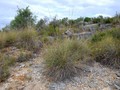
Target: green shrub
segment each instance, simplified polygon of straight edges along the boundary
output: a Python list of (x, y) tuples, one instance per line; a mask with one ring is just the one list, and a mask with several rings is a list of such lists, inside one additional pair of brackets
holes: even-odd
[(109, 31), (106, 32), (114, 38), (120, 40), (120, 29), (119, 28), (115, 28)]
[(9, 55), (0, 54), (0, 82), (4, 81), (6, 79), (8, 79), (6, 78), (10, 75), (9, 71), (9, 67), (13, 65), (15, 62), (15, 58), (8, 56)]
[(40, 38), (41, 42), (46, 43), (49, 41), (48, 38), (48, 36), (46, 35), (44, 35)]
[(1, 82), (7, 79), (10, 74), (7, 66), (0, 66), (0, 82)]
[(56, 30), (52, 27), (54, 26), (50, 26), (46, 27), (46, 29), (42, 29), (40, 32), (40, 35), (49, 36), (55, 36), (56, 34)]
[(17, 13), (15, 17), (10, 23), (10, 28), (18, 30), (16, 29), (22, 29), (30, 26), (33, 27), (35, 23), (36, 19), (36, 16), (34, 16), (30, 9), (28, 8), (30, 7), (25, 7), (27, 8), (20, 8), (22, 9), (18, 8)]
[(36, 38), (37, 34), (38, 33), (34, 30), (32, 29), (30, 30), (26, 29), (20, 32), (19, 33), (19, 40), (25, 42), (31, 42), (31, 40)]
[(102, 38), (103, 40), (106, 35), (106, 33), (104, 32), (100, 32), (96, 33), (96, 34), (92, 36), (91, 41), (93, 42), (97, 42), (102, 40)]
[(65, 40), (65, 41), (58, 43), (58, 42), (56, 43), (52, 46), (50, 46), (44, 49), (47, 49), (44, 55), (46, 70), (46, 75), (51, 78), (55, 81), (59, 81), (59, 80), (61, 81), (67, 79), (68, 79), (75, 76), (77, 74), (78, 74), (79, 69), (78, 71), (76, 64), (77, 66), (78, 62), (86, 60), (90, 59), (89, 58), (89, 56), (90, 52), (88, 47), (86, 43), (84, 42), (69, 40)]
[(0, 54), (0, 63), (2, 67), (2, 65), (9, 66), (10, 66), (14, 64), (15, 62), (15, 58), (11, 56), (2, 54)]
[(107, 37), (112, 37), (116, 39), (119, 39), (120, 41), (120, 29), (118, 28), (113, 28), (112, 30), (108, 30), (103, 32), (99, 32), (94, 35), (93, 36), (91, 39), (92, 42), (97, 42), (102, 40)]
[(106, 37), (106, 38), (95, 44), (94, 43), (92, 50), (93, 50), (93, 54), (92, 52), (94, 59), (98, 62), (99, 62), (104, 65), (111, 66), (118, 68), (120, 68), (120, 49), (119, 44), (120, 46), (120, 41), (116, 40), (112, 37)]

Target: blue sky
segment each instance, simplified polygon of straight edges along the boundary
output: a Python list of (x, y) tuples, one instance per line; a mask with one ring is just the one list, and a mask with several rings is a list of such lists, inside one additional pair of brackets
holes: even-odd
[(114, 16), (116, 12), (120, 12), (120, 0), (0, 0), (0, 28), (1, 28), (10, 23), (11, 20), (15, 18), (17, 7), (21, 8), (25, 8), (25, 7), (29, 6), (34, 15), (38, 16), (37, 17), (37, 20), (41, 19), (39, 18), (44, 18), (46, 15), (49, 18), (53, 18), (56, 14), (57, 16), (57, 18), (61, 18), (66, 17), (72, 18), (74, 19), (82, 16), (85, 17), (85, 16), (94, 17), (99, 15), (108, 16)]

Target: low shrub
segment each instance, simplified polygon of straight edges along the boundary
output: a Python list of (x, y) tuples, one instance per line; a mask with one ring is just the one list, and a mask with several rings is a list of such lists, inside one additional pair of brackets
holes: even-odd
[(32, 53), (31, 52), (27, 52), (27, 53), (22, 51), (21, 52), (17, 59), (17, 62), (21, 62), (28, 61), (31, 57), (32, 59)]
[(79, 71), (77, 66), (75, 66), (79, 63), (77, 62), (88, 60), (89, 58), (90, 51), (86, 43), (87, 42), (82, 42), (70, 40), (65, 40), (65, 41), (58, 43), (58, 42), (53, 45), (55, 46), (49, 46), (45, 49), (47, 49), (44, 54), (45, 64), (46, 69), (44, 70), (46, 71), (45, 74), (46, 75), (52, 79), (54, 81), (62, 81), (67, 79), (71, 79), (70, 78), (75, 76)]
[(0, 33), (0, 49), (4, 47), (5, 43), (6, 39), (5, 41), (5, 35), (6, 37), (5, 33), (1, 32)]
[(98, 62), (99, 62), (104, 65), (116, 67), (114, 68), (120, 68), (120, 46), (119, 48), (120, 42), (119, 41), (114, 39), (114, 38), (110, 36), (111, 37), (107, 37), (99, 42), (93, 45), (93, 49), (92, 47), (93, 53), (92, 52), (94, 59)]
[(9, 55), (0, 54), (0, 82), (1, 82), (8, 78), (9, 74), (10, 75), (9, 71), (9, 67), (13, 65), (15, 62), (15, 58), (8, 56)]
[(115, 28), (111, 30), (106, 32), (107, 33), (113, 37), (114, 38), (120, 40), (120, 28)]
[(0, 82), (1, 82), (5, 81), (8, 77), (10, 75), (9, 70), (7, 66), (0, 66)]
[(0, 48), (2, 48), (12, 45), (14, 45), (12, 44), (16, 42), (17, 34), (16, 32), (12, 31), (8, 32), (0, 32)]
[(44, 29), (44, 33), (42, 35), (52, 36), (56, 36), (61, 35), (61, 33), (58, 27), (54, 28), (51, 24), (45, 31)]
[(44, 35), (40, 38), (41, 42), (45, 43), (49, 42), (48, 36), (46, 35)]
[(42, 44), (38, 38), (38, 36), (37, 31), (36, 31), (33, 29), (27, 30), (29, 29), (24, 29), (26, 30), (17, 31), (13, 30), (12, 32), (12, 30), (7, 32), (0, 32), (0, 38), (1, 36), (0, 41), (0, 48), (2, 48), (14, 45), (15, 46), (20, 47), (18, 48), (23, 48), (33, 51), (37, 52), (35, 51), (37, 51), (41, 48)]
[(96, 42), (100, 41), (105, 38), (106, 34), (105, 32), (97, 32), (96, 34), (92, 36), (91, 40), (93, 43)]
[(31, 40), (36, 38), (37, 36), (37, 32), (35, 30), (31, 29), (31, 30), (26, 29), (20, 32), (19, 33), (19, 39), (22, 43), (22, 41), (25, 42), (30, 42)]
[(113, 28), (113, 29), (102, 32), (98, 32), (94, 35), (92, 36), (91, 40), (93, 43), (96, 42), (100, 41), (107, 37), (114, 37), (112, 38), (120, 40), (120, 28)]
[(6, 32), (5, 45), (5, 47), (13, 45), (15, 42), (16, 44), (18, 33), (15, 31), (9, 31), (11, 32)]
[(42, 47), (42, 44), (38, 38), (38, 35), (36, 31), (32, 29), (30, 30), (25, 29), (24, 31), (19, 32), (17, 44), (16, 42), (16, 46), (19, 48), (23, 48), (34, 52), (38, 52), (41, 47)]

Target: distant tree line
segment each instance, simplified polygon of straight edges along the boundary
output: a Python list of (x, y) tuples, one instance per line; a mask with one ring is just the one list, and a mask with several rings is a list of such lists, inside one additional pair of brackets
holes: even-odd
[(107, 24), (111, 23), (112, 24), (116, 24), (120, 23), (120, 14), (117, 14), (113, 17), (104, 17), (100, 15), (101, 16), (95, 17), (80, 17), (76, 19), (68, 19), (68, 17), (63, 18), (61, 19), (57, 19), (56, 15), (50, 22), (48, 18), (40, 19), (37, 23), (36, 20), (36, 15), (35, 17), (31, 11), (30, 11), (29, 7), (25, 7), (27, 8), (18, 8), (17, 13), (17, 14), (14, 19), (14, 20), (11, 21), (10, 24), (3, 28), (3, 30), (7, 30), (11, 29), (14, 30), (12, 29), (18, 30), (23, 29), (27, 27), (33, 27), (37, 28), (35, 29), (39, 31), (41, 30), (50, 28), (54, 30), (55, 30), (59, 27), (61, 26), (68, 27), (76, 27), (80, 25), (85, 25), (86, 23), (91, 24)]

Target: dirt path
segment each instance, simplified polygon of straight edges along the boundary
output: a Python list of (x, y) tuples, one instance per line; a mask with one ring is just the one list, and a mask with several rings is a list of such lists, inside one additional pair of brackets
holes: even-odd
[(74, 77), (75, 78), (71, 81), (68, 80), (64, 82), (53, 83), (53, 82), (50, 83), (42, 74), (44, 66), (43, 61), (43, 60), (40, 55), (39, 57), (36, 58), (32, 60), (25, 62), (21, 63), (17, 63), (11, 70), (11, 75), (6, 82), (0, 84), (0, 90), (120, 90), (120, 72), (117, 71), (119, 70), (113, 70), (103, 66), (98, 63), (94, 62), (93, 65), (83, 65), (82, 69), (83, 69), (84, 72), (80, 76)]

